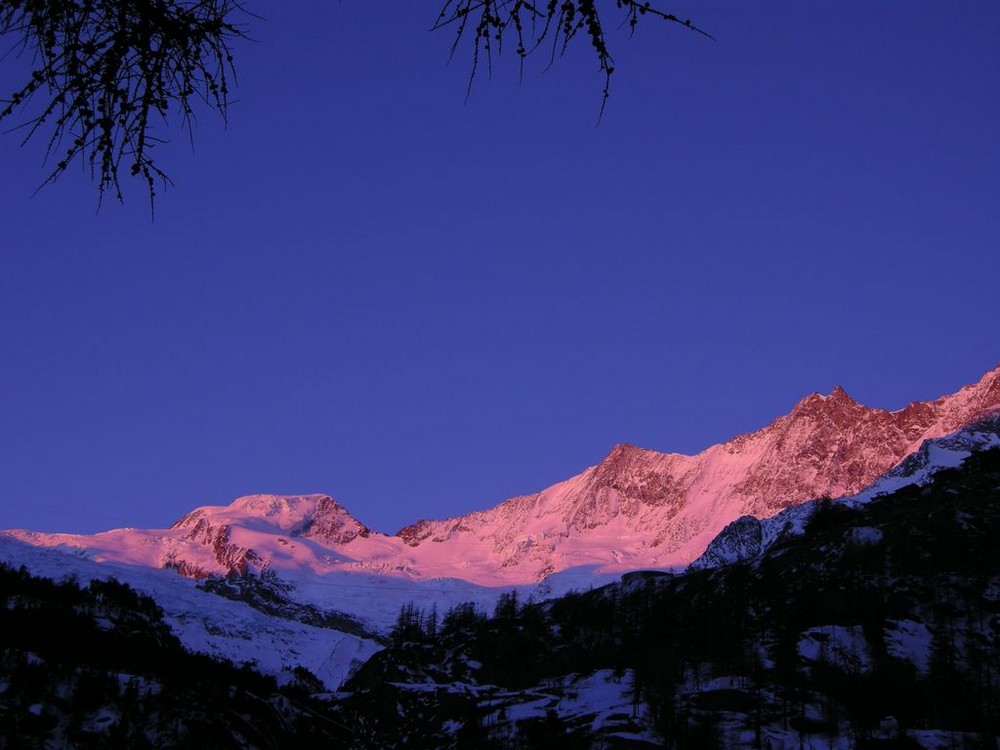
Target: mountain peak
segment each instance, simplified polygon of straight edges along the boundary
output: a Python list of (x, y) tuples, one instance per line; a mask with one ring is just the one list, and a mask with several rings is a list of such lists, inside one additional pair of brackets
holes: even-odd
[(601, 463), (616, 462), (625, 459), (634, 454), (643, 452), (644, 450), (628, 442), (623, 442), (615, 445), (602, 460)]
[(350, 513), (330, 496), (324, 494), (290, 495), (260, 494), (243, 496), (224, 506), (203, 506), (191, 512), (175, 523), (171, 528), (199, 530), (210, 527), (235, 526), (252, 526), (256, 528), (267, 528), (276, 533), (283, 533), (293, 536), (335, 538), (342, 542), (358, 536), (368, 536), (372, 531), (352, 517)]
[(313, 513), (325, 506), (336, 505), (335, 501), (328, 495), (317, 494), (305, 495), (283, 495), (261, 494), (244, 496), (236, 499), (230, 504), (230, 508), (237, 509), (250, 516), (257, 516), (269, 518), (278, 518), (291, 515), (305, 515)]
[(838, 401), (856, 403), (847, 393), (842, 386), (838, 384), (835, 387), (828, 398)]
[(849, 395), (842, 386), (837, 384), (828, 396), (814, 392), (799, 401), (789, 414), (793, 416), (809, 416), (820, 413), (828, 413), (832, 411), (838, 411), (844, 408), (854, 408), (867, 409)]
[(655, 451), (638, 447), (628, 442), (615, 445), (597, 466), (598, 473), (602, 475), (617, 474), (627, 470), (631, 467), (637, 465), (644, 465), (649, 459), (665, 455)]

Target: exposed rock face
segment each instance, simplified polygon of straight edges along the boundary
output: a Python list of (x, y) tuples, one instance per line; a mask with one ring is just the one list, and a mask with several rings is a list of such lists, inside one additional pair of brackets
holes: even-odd
[(210, 549), (215, 562), (227, 573), (245, 574), (251, 570), (260, 570), (269, 566), (271, 556), (266, 553), (262, 555), (250, 547), (241, 545), (233, 541), (234, 526), (241, 530), (256, 529), (265, 534), (277, 534), (277, 544), (287, 548), (292, 543), (283, 536), (312, 540), (325, 547), (335, 547), (348, 544), (356, 539), (369, 537), (373, 532), (355, 519), (331, 497), (326, 495), (290, 496), (254, 495), (242, 497), (225, 507), (202, 507), (186, 515), (172, 526), (170, 530), (184, 532), (181, 539)]
[(999, 367), (957, 393), (927, 402), (915, 402), (894, 413), (856, 403), (839, 385), (829, 396), (813, 394), (801, 400), (791, 411), (761, 430), (740, 436), (692, 456), (660, 453), (625, 444), (616, 446), (597, 466), (539, 493), (513, 499), (485, 511), (442, 521), (424, 521), (400, 531), (419, 570), (420, 552), (429, 544), (463, 550), (468, 561), (470, 549), (489, 551), (494, 563), (529, 579), (542, 570), (593, 564), (618, 568), (681, 565), (697, 557), (725, 526), (743, 516), (766, 518), (809, 499), (856, 494), (930, 439), (940, 437), (1000, 410), (1000, 371)]
[[(859, 493), (841, 498), (840, 502), (853, 507), (867, 503), (872, 499), (909, 485), (926, 485), (940, 469), (956, 467), (967, 459), (974, 465), (983, 452), (1000, 446), (1000, 411), (988, 416), (944, 437), (924, 441), (919, 449), (913, 452), (873, 483), (868, 485)], [(761, 519), (750, 516), (743, 516), (730, 523), (710, 543), (702, 555), (691, 564), (698, 568), (707, 568), (755, 558), (780, 539), (803, 533), (807, 523), (816, 509), (816, 501), (788, 507), (776, 515)]]
[(766, 427), (711, 447), (694, 456), (661, 453), (625, 444), (615, 446), (599, 464), (540, 492), (508, 500), (490, 509), (440, 521), (421, 520), (388, 537), (364, 526), (328, 495), (280, 496), (255, 494), (226, 505), (198, 508), (165, 531), (118, 530), (88, 537), (11, 532), (33, 545), (82, 547), (97, 559), (173, 568), (192, 576), (266, 569), (306, 571), (320, 575), (337, 570), (361, 570), (422, 578), (451, 577), (489, 585), (532, 582), (557, 571), (584, 566), (607, 572), (650, 567), (682, 566), (697, 558), (726, 526), (749, 555), (755, 543), (752, 519), (764, 519), (813, 498), (856, 494), (931, 439), (938, 438), (1000, 411), (1000, 371), (999, 367), (955, 394), (890, 412), (858, 404), (839, 386), (828, 396), (813, 393)]

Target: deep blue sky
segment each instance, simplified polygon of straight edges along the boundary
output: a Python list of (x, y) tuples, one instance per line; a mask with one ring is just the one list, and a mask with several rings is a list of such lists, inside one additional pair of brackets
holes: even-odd
[[(584, 46), (545, 71), (537, 58), (520, 85), (511, 55), (464, 100), (469, 57), (446, 64), (450, 33), (427, 33), (440, 0), (389, 4), (321, 1), (251, 5), (268, 17), (236, 52), (241, 81), (227, 130), (207, 113), (198, 122), (193, 152), (179, 129), (160, 157), (175, 181), (151, 220), (139, 185), (95, 215), (96, 194), (81, 173), (29, 197), (41, 178), (41, 143), (20, 150), (16, 135), (0, 138), (0, 526), (77, 531), (170, 524), (190, 508), (256, 492), (329, 492), (365, 523), (388, 532), (418, 518), (462, 513), (549, 485), (596, 462), (617, 442), (688, 453), (763, 425), (807, 394), (842, 384), (858, 401), (890, 409), (955, 390), (1000, 362), (1000, 138), (1000, 2), (716, 2), (663, 4), (713, 32), (714, 43), (677, 27), (645, 23), (634, 40), (611, 35), (618, 67), (605, 119), (595, 128), (602, 82)], [(11, 89), (10, 62), (0, 71), (0, 87)]]

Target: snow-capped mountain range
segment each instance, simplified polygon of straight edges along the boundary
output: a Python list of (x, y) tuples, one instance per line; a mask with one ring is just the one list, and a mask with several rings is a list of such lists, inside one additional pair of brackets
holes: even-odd
[[(829, 396), (811, 394), (768, 426), (689, 456), (659, 453), (625, 444), (616, 446), (599, 464), (536, 494), (513, 498), (491, 509), (441, 521), (422, 520), (389, 536), (366, 527), (328, 495), (249, 495), (227, 505), (198, 507), (166, 530), (119, 529), (92, 535), (46, 534), (20, 530), (0, 531), (0, 561), (56, 579), (71, 574), (83, 580), (113, 576), (156, 598), (185, 646), (280, 675), (301, 664), (332, 688), (380, 647), (371, 634), (388, 630), (403, 603), (414, 601), (443, 609), (462, 601), (489, 608), (500, 593), (516, 587), (526, 595), (542, 597), (610, 582), (626, 571), (648, 568), (679, 569), (694, 561), (699, 568), (757, 556), (782, 535), (800, 533), (811, 510), (808, 501), (827, 496), (858, 504), (907, 484), (923, 484), (938, 470), (956, 465), (972, 452), (1000, 443), (1000, 366), (957, 393), (890, 412), (857, 404), (839, 386)], [(201, 590), (218, 577), (236, 574), (236, 580), (267, 581), (273, 606), (264, 609)], [(355, 616), (361, 627), (351, 632), (301, 616), (303, 606), (313, 613)]]
[(657, 452), (621, 443), (600, 462), (577, 475), (534, 494), (512, 498), (492, 508), (445, 520), (421, 520), (390, 536), (367, 528), (329, 495), (278, 496), (260, 495), (239, 498), (229, 505), (199, 507), (165, 530), (118, 529), (93, 535), (44, 534), (27, 531), (2, 532), (31, 545), (78, 550), (94, 560), (173, 570), (190, 577), (269, 570), (298, 579), (341, 573), (370, 573), (420, 580), (457, 579), (486, 587), (533, 584), (557, 572), (579, 569), (608, 574), (641, 568), (683, 567), (697, 558), (726, 526), (745, 515), (764, 520), (785, 509), (822, 496), (837, 497), (858, 493), (931, 439), (942, 437), (1000, 410), (1000, 366), (954, 394), (891, 412), (858, 404), (839, 385), (830, 395), (811, 394), (768, 426), (721, 443), (692, 456)]

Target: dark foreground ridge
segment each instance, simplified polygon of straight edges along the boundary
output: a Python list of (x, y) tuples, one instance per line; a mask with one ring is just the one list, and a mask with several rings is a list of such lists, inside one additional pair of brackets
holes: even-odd
[(302, 669), (289, 686), (280, 688), (274, 679), (253, 670), (186, 651), (164, 622), (162, 611), (153, 600), (116, 581), (95, 581), (82, 588), (74, 579), (56, 583), (0, 564), (0, 748), (165, 748), (330, 747), (329, 722), (317, 713), (309, 694), (319, 683)]

